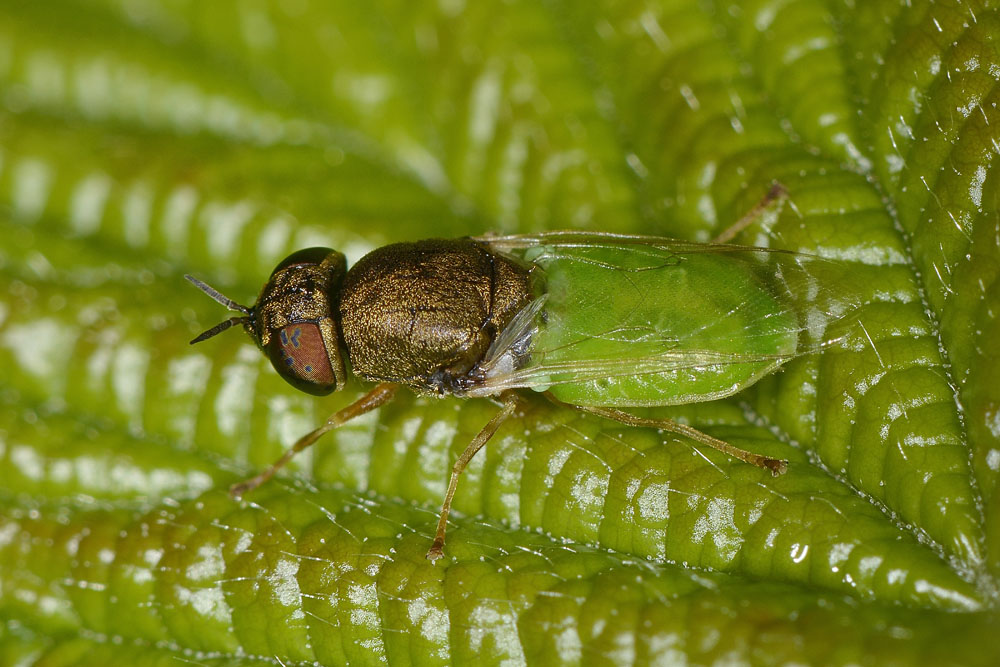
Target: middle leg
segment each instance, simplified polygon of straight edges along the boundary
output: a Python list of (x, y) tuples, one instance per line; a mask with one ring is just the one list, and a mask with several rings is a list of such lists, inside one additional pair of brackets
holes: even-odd
[(495, 433), (503, 422), (513, 414), (518, 402), (518, 396), (513, 392), (506, 392), (500, 396), (503, 404), (501, 409), (482, 429), (466, 448), (456, 461), (453, 467), (446, 495), (442, 506), (434, 541), (426, 556), (428, 560), (435, 561), (442, 557), (448, 518), (452, 501), (456, 491), (459, 478), (469, 462), (475, 455), (490, 439)]

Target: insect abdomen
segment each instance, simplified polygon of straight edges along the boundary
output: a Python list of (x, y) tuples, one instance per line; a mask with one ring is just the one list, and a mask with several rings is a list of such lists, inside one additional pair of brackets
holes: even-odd
[[(768, 286), (769, 266), (762, 262), (744, 262), (713, 254), (688, 253), (666, 261), (659, 254), (647, 258), (639, 252), (624, 259), (610, 250), (599, 248), (562, 249), (557, 259), (538, 259), (546, 273), (546, 322), (539, 327), (531, 344), (531, 363), (563, 370), (551, 373), (549, 390), (558, 399), (575, 405), (628, 407), (683, 404), (711, 400), (732, 394), (772, 372), (796, 352), (799, 325), (794, 311)], [(604, 377), (582, 378), (577, 370), (595, 362), (615, 362)]]

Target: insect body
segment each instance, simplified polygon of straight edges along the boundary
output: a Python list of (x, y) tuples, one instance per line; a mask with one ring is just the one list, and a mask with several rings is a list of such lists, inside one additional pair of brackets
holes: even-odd
[(197, 343), (239, 322), (267, 355), (278, 372), (295, 387), (314, 394), (326, 394), (344, 386), (346, 359), (353, 373), (379, 385), (300, 440), (265, 472), (231, 489), (235, 496), (253, 489), (326, 432), (390, 400), (401, 385), (426, 394), (494, 397), (503, 406), (455, 462), (429, 559), (441, 557), (448, 514), (459, 476), (467, 463), (517, 407), (517, 389), (543, 391), (554, 400), (625, 424), (651, 426), (677, 432), (779, 475), (786, 462), (748, 452), (671, 420), (642, 419), (619, 408), (634, 406), (673, 405), (721, 398), (743, 389), (792, 358), (830, 343), (813, 336), (837, 314), (816, 305), (831, 300), (819, 276), (825, 261), (809, 255), (733, 245), (699, 244), (652, 237), (553, 231), (532, 236), (483, 237), (395, 244), (372, 251), (348, 271), (342, 254), (322, 247), (296, 251), (277, 266), (253, 307), (240, 306), (194, 278), (186, 277), (219, 302), (242, 313), (197, 337)]

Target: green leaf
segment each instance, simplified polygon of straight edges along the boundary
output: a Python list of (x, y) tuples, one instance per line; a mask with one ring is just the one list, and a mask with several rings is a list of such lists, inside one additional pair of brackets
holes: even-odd
[[(796, 663), (996, 664), (1000, 565), (1000, 291), (999, 188), (993, 164), (1000, 142), (1000, 11), (985, 1), (798, 0), (472, 3), (142, 0), (6, 1), (0, 10), (0, 664), (165, 664), (181, 660), (213, 665), (403, 663)], [(789, 472), (778, 478), (669, 434), (611, 423), (530, 397), (462, 475), (443, 561), (425, 560), (451, 463), (498, 408), (489, 401), (404, 397), (330, 434), (277, 479), (237, 503), (224, 493), (367, 388), (357, 381), (329, 399), (310, 398), (287, 387), (251, 343), (233, 333), (190, 348), (189, 339), (224, 316), (181, 278), (193, 272), (243, 303), (250, 302), (277, 260), (298, 247), (329, 244), (353, 260), (394, 239), (567, 228), (639, 232), (707, 241), (749, 210), (776, 180), (791, 192), (786, 206), (736, 239), (827, 256), (842, 264), (830, 287), (860, 295), (864, 304), (832, 327), (845, 344), (799, 360), (729, 400), (642, 412), (681, 419), (740, 447), (790, 460)]]

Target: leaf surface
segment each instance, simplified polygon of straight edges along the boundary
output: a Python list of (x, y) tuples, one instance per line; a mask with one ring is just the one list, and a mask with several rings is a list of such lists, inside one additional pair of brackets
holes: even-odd
[[(616, 2), (351, 3), (113, 0), (0, 3), (0, 607), (0, 664), (157, 664), (183, 659), (210, 665), (392, 663), (804, 663), (994, 664), (1000, 565), (1000, 366), (997, 146), (1000, 13), (990, 3), (790, 0)], [(859, 295), (862, 303), (822, 335), (844, 337), (843, 346), (799, 359), (732, 399), (642, 413), (682, 419), (732, 444), (791, 461), (779, 478), (667, 434), (606, 422), (530, 397), (462, 476), (443, 562), (425, 560), (451, 463), (498, 408), (487, 401), (404, 397), (330, 434), (280, 478), (238, 503), (224, 489), (272, 461), (295, 439), (366, 390), (359, 382), (324, 400), (293, 392), (249, 342), (232, 333), (192, 348), (187, 341), (225, 315), (181, 278), (191, 272), (248, 304), (278, 259), (307, 244), (342, 248), (351, 262), (386, 242), (427, 237), (574, 228), (711, 239), (752, 207), (776, 180), (791, 192), (787, 204), (742, 232), (737, 241), (818, 254), (840, 262), (830, 287)]]

